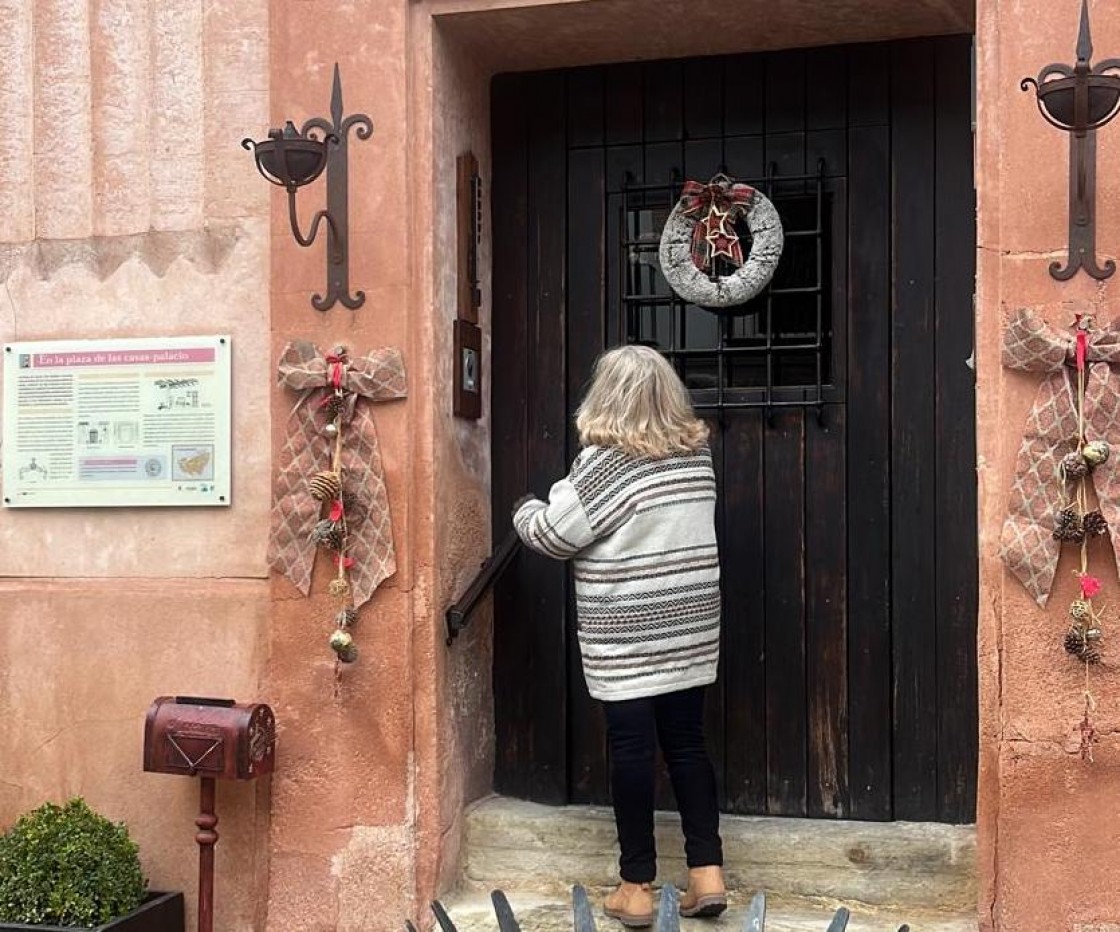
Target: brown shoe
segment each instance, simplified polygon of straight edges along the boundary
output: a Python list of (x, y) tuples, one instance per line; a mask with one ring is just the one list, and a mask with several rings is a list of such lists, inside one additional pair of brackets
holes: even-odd
[(652, 925), (654, 916), (653, 911), (653, 898), (650, 884), (636, 884), (623, 881), (615, 891), (608, 895), (604, 902), (604, 912), (608, 917), (616, 919), (629, 928), (644, 928)]
[(727, 909), (727, 897), (721, 868), (714, 865), (690, 869), (688, 888), (680, 900), (680, 915), (687, 918), (692, 917), (705, 918), (719, 916)]

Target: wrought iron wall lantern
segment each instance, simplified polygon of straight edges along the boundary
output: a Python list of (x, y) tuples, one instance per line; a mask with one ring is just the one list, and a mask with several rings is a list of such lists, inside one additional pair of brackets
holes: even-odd
[(1114, 118), (1120, 110), (1120, 58), (1111, 58), (1091, 65), (1092, 47), (1087, 0), (1082, 0), (1079, 36), (1076, 49), (1077, 60), (1074, 66), (1055, 63), (1043, 67), (1037, 78), (1024, 78), (1020, 85), (1023, 91), (1034, 88), (1039, 111), (1050, 124), (1070, 134), (1069, 231), (1069, 257), (1065, 268), (1057, 261), (1050, 263), (1050, 275), (1060, 281), (1070, 280), (1081, 267), (1094, 279), (1103, 280), (1115, 273), (1116, 264), (1111, 258), (1102, 265), (1098, 264), (1095, 239), (1096, 163), (1096, 131)]
[[(348, 222), (348, 138), (351, 128), (359, 140), (369, 139), (373, 129), (371, 119), (363, 113), (344, 117), (340, 73), (337, 63), (334, 70), (329, 120), (319, 117), (308, 119), (298, 131), (290, 120), (280, 129), (270, 129), (267, 140), (256, 142), (248, 138), (242, 140), (242, 147), (253, 152), (258, 171), (269, 182), (285, 189), (288, 195), (290, 227), (297, 243), (305, 248), (313, 244), (323, 221), (327, 226), (327, 287), (324, 295), (314, 295), (311, 302), (317, 310), (326, 311), (338, 301), (348, 308), (355, 309), (364, 304), (365, 294), (360, 289), (351, 296), (349, 286)], [(296, 191), (319, 177), (326, 170), (327, 207), (313, 215), (308, 235), (301, 234), (296, 208)]]

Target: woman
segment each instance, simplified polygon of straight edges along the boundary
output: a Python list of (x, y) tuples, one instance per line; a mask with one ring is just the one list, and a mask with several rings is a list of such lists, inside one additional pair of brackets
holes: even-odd
[(515, 508), (514, 523), (524, 543), (548, 557), (573, 560), (580, 649), (589, 693), (603, 703), (607, 722), (612, 797), (620, 848), (620, 885), (605, 901), (605, 912), (630, 927), (650, 926), (653, 920), (655, 750), (659, 743), (668, 768), (681, 817), (689, 875), (688, 887), (680, 902), (681, 916), (718, 916), (726, 907), (715, 775), (703, 736), (704, 689), (716, 679), (720, 631), (719, 563), (714, 524), (716, 489), (706, 425), (695, 416), (684, 385), (661, 354), (644, 346), (624, 346), (601, 355), (576, 421), (582, 448), (567, 476), (552, 487), (547, 504), (531, 497)]

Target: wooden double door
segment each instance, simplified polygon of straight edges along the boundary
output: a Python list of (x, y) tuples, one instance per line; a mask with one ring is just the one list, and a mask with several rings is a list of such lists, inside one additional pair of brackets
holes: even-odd
[[(571, 420), (598, 352), (628, 340), (658, 346), (674, 363), (710, 424), (718, 476), (723, 612), (721, 675), (708, 700), (708, 727), (727, 812), (866, 819), (973, 821), (977, 751), (975, 630), (977, 574), (972, 300), (975, 246), (969, 36), (500, 76), (493, 82), (493, 483), (495, 540), (508, 532), (510, 504), (526, 490), (543, 495), (578, 451)], [(497, 792), (550, 803), (603, 803), (609, 799), (603, 717), (582, 682), (568, 569), (524, 552), (499, 582), (495, 597), (494, 668)], [(767, 192), (783, 219), (787, 246), (768, 291), (729, 316), (685, 305), (670, 292), (655, 261), (658, 233), (684, 179), (706, 180), (721, 170)]]

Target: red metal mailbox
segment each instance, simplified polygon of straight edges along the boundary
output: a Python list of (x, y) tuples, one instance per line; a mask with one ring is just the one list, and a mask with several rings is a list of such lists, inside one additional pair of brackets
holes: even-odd
[(149, 707), (145, 726), (144, 771), (222, 779), (252, 779), (273, 772), (275, 741), (275, 718), (269, 706), (257, 703), (237, 703), (232, 700), (186, 697), (160, 697)]
[(276, 727), (273, 712), (269, 706), (257, 703), (238, 703), (233, 700), (196, 697), (164, 697), (155, 700), (147, 712), (144, 740), (144, 771), (200, 778), (200, 811), (195, 823), (198, 828), (195, 838), (199, 848), (198, 932), (213, 932), (214, 847), (218, 840), (215, 806), (217, 779), (248, 780), (271, 773), (274, 767)]

